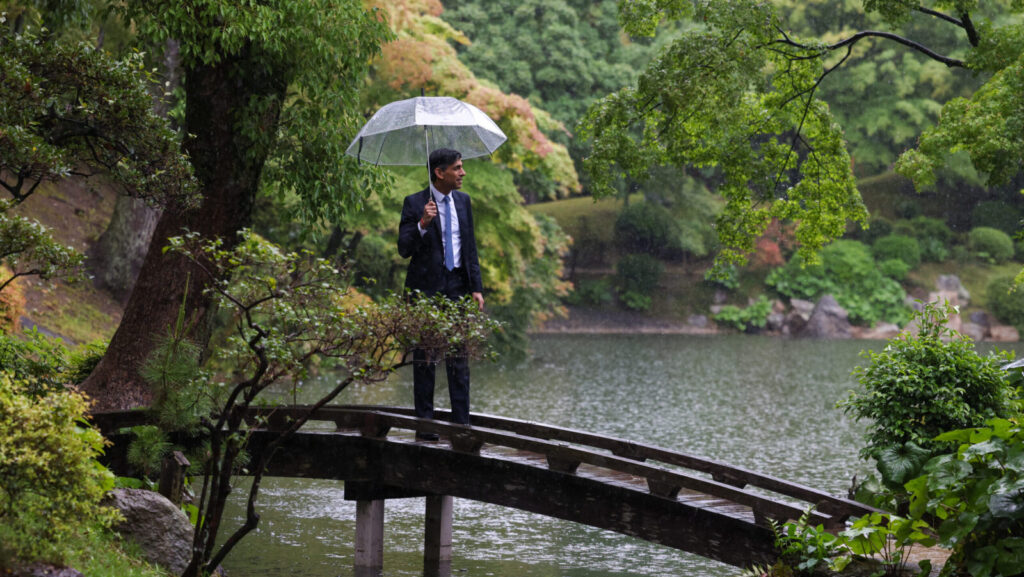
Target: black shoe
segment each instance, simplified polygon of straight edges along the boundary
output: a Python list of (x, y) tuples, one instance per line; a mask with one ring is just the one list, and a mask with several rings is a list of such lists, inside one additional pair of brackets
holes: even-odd
[(426, 441), (439, 441), (439, 435), (434, 433), (416, 433), (416, 439)]

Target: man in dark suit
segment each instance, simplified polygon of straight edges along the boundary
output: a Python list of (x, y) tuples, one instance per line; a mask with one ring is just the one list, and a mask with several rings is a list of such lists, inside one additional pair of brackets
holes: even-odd
[[(410, 258), (405, 285), (407, 291), (419, 291), (429, 297), (439, 293), (454, 301), (469, 294), (482, 311), (484, 306), (483, 289), (475, 239), (470, 197), (459, 189), (465, 174), (460, 152), (442, 148), (431, 152), (428, 162), (431, 179), (429, 187), (405, 198), (399, 227), (398, 250), (402, 258)], [(469, 425), (469, 395), (470, 381), (468, 361), (464, 355), (448, 354), (445, 360), (452, 411), (452, 421)], [(422, 349), (413, 352), (414, 401), (417, 418), (433, 418), (433, 401), (436, 365)], [(420, 432), (416, 437), (435, 441), (438, 435)]]

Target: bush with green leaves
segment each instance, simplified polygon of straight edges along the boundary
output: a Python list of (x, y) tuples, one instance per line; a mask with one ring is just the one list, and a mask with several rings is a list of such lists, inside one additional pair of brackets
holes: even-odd
[(663, 272), (664, 268), (659, 260), (647, 254), (631, 254), (620, 259), (616, 266), (616, 282), (622, 301), (628, 308), (636, 310), (645, 310), (650, 307), (651, 301), (650, 296), (655, 290)]
[(892, 234), (878, 239), (872, 248), (873, 254), (876, 260), (881, 261), (893, 259), (903, 260), (912, 269), (918, 266), (921, 261), (921, 253), (920, 246), (917, 240), (913, 237), (895, 234)]
[[(992, 352), (984, 356), (977, 353), (971, 340), (946, 327), (948, 316), (955, 308), (930, 303), (914, 316), (919, 328), (916, 335), (904, 332), (890, 340), (881, 352), (866, 351), (863, 356), (870, 362), (866, 367), (858, 367), (854, 372), (863, 388), (851, 394), (840, 406), (857, 420), (870, 422), (861, 457), (877, 459), (884, 478), (901, 483), (906, 480), (900, 461), (923, 461), (928, 455), (948, 448), (946, 443), (935, 440), (936, 436), (950, 430), (982, 425), (986, 419), (1008, 415), (1015, 390), (1000, 367), (1013, 357), (1006, 352)], [(884, 470), (886, 464), (893, 464), (892, 470)]]
[(401, 289), (404, 268), (400, 262), (396, 262), (397, 254), (392, 243), (377, 235), (370, 235), (362, 238), (352, 256), (353, 284), (362, 291), (376, 298)]
[(16, 559), (21, 563), (39, 560), (60, 562), (63, 543), (84, 526), (109, 527), (118, 517), (115, 511), (99, 506), (102, 495), (114, 485), (114, 475), (95, 459), (103, 452), (104, 440), (98, 431), (90, 427), (84, 420), (89, 404), (82, 394), (64, 390), (51, 390), (41, 394), (30, 393), (26, 384), (5, 371), (0, 371), (0, 567), (8, 566)]
[(886, 277), (897, 281), (901, 281), (905, 279), (911, 268), (904, 260), (894, 258), (881, 261), (878, 264), (879, 271)]
[(1014, 244), (1009, 235), (998, 229), (987, 227), (979, 227), (971, 230), (968, 236), (968, 247), (972, 255), (979, 260), (998, 264), (1012, 259), (1014, 255)]
[(755, 329), (763, 329), (767, 324), (767, 320), (772, 310), (772, 302), (764, 295), (759, 295), (757, 299), (745, 308), (741, 308), (734, 305), (726, 305), (713, 317), (716, 322), (728, 325), (740, 331), (749, 331)]
[(838, 240), (823, 249), (820, 254), (821, 260), (819, 264), (805, 266), (798, 254), (785, 266), (774, 270), (766, 277), (766, 283), (784, 297), (815, 300), (826, 294), (832, 294), (840, 305), (848, 312), (851, 322), (857, 324), (868, 325), (881, 320), (902, 325), (910, 317), (910, 312), (904, 302), (906, 294), (898, 282), (883, 275), (876, 264), (868, 247), (861, 242), (849, 240)]
[(956, 236), (944, 220), (925, 216), (918, 216), (911, 219), (899, 221), (894, 224), (892, 232), (898, 235), (908, 236), (917, 239), (920, 247), (920, 254), (922, 262), (943, 262), (950, 256), (950, 248)]
[(50, 338), (33, 328), (18, 335), (14, 334), (0, 335), (0, 373), (6, 373), (13, 379), (21, 383), (27, 394), (40, 395), (56, 390), (62, 389), (64, 385), (79, 383), (85, 379), (102, 356), (105, 349), (104, 343), (94, 343), (81, 346), (73, 350), (69, 350), (60, 339)]
[(983, 425), (947, 432), (937, 437), (938, 442), (956, 444), (956, 450), (932, 458), (924, 467), (924, 474), (906, 483), (905, 487), (910, 493), (910, 512), (920, 518), (927, 514), (938, 520), (937, 534), (941, 545), (953, 550), (942, 574), (969, 575), (976, 577), (1009, 577), (1024, 574), (1024, 444), (1024, 430), (1018, 420), (990, 419)]
[(986, 294), (989, 311), (1002, 322), (1015, 326), (1019, 330), (1024, 331), (1024, 287), (1017, 287), (1014, 275), (1003, 275), (992, 279), (986, 289)]
[(581, 279), (576, 285), (575, 289), (570, 293), (566, 299), (569, 304), (576, 305), (583, 305), (598, 306), (611, 303), (614, 298), (613, 288), (609, 279), (605, 278), (599, 279)]
[(645, 201), (645, 202), (630, 204), (621, 211), (615, 223), (615, 240), (617, 245), (630, 252), (643, 253), (655, 256), (670, 257), (679, 255), (682, 250), (680, 239), (681, 230), (670, 211), (659, 204)]

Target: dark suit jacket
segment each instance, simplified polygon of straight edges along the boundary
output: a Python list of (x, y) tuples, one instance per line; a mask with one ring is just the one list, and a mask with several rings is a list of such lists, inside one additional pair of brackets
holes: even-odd
[[(444, 255), (440, 217), (433, 218), (424, 235), (420, 235), (417, 225), (431, 196), (429, 188), (405, 197), (399, 226), (398, 251), (403, 258), (410, 258), (405, 285), (407, 290), (419, 290), (429, 296), (444, 290)], [(466, 282), (469, 292), (483, 292), (483, 288), (477, 251), (470, 198), (467, 194), (457, 190), (451, 193), (459, 222), (461, 242), (461, 263), (457, 263), (466, 277)]]

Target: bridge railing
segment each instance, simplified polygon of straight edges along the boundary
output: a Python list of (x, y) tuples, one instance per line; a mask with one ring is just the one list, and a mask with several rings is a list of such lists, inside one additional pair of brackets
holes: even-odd
[[(478, 453), (484, 445), (498, 446), (536, 453), (544, 456), (550, 469), (565, 473), (575, 473), (581, 463), (645, 479), (650, 493), (674, 500), (683, 488), (713, 496), (752, 508), (757, 521), (795, 519), (804, 513), (804, 508), (747, 491), (747, 487), (754, 487), (815, 506), (809, 520), (833, 528), (841, 526), (848, 518), (867, 514), (879, 510), (858, 502), (771, 476), (701, 457), (609, 436), (533, 422), (475, 413), (472, 427), (435, 420), (418, 419), (411, 408), (380, 406), (355, 405), (320, 408), (309, 420), (333, 422), (338, 429), (358, 429), (364, 436), (385, 437), (391, 428), (436, 433), (447, 437), (455, 451)], [(279, 428), (307, 413), (309, 408), (297, 405), (254, 410), (253, 418), (262, 417), (263, 426)], [(698, 477), (658, 465), (678, 467), (710, 475), (711, 479)], [(435, 416), (445, 419), (449, 413), (438, 409)]]

